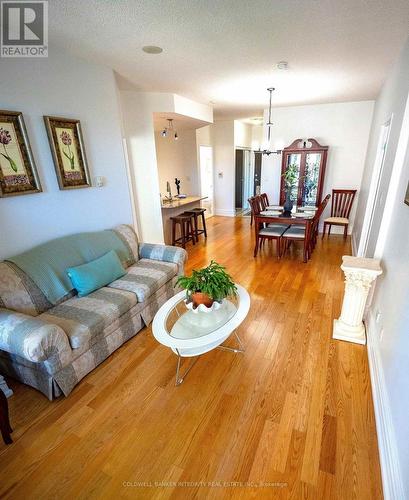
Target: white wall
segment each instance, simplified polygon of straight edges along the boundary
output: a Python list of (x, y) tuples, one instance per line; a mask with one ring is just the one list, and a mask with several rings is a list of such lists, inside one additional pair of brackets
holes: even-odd
[(252, 125), (242, 122), (238, 120), (234, 120), (234, 148), (252, 148)]
[(123, 132), (126, 141), (132, 191), (137, 207), (137, 221), (141, 240), (153, 243), (163, 243), (164, 239), (160, 199), (160, 190), (155, 141), (153, 117), (153, 113), (175, 113), (195, 118), (202, 121), (208, 121), (213, 119), (213, 112), (211, 107), (190, 100), (174, 94), (158, 93), (146, 93), (131, 91), (120, 91), (120, 98), (123, 122)]
[[(290, 107), (273, 109), (273, 116), (272, 141), (274, 150), (289, 146), (296, 138), (315, 138), (320, 144), (329, 146), (323, 196), (331, 192), (332, 188), (358, 189), (358, 197), (363, 172), (374, 103), (370, 101), (354, 102)], [(270, 203), (275, 204), (279, 202), (281, 166), (281, 155), (263, 156), (261, 190), (268, 193)], [(350, 232), (352, 231), (357, 202), (355, 201), (351, 216)], [(324, 217), (329, 215), (330, 203), (325, 212)], [(333, 227), (334, 233), (337, 229)]]
[(166, 193), (166, 182), (169, 181), (173, 196), (177, 193), (176, 186), (174, 182), (176, 176), (181, 182), (181, 193), (191, 195), (198, 195), (200, 191), (198, 176), (197, 148), (196, 139), (196, 129), (178, 131), (178, 140), (176, 141), (171, 137), (162, 137), (160, 132), (155, 132), (156, 152), (160, 191), (164, 196)]
[[(395, 491), (395, 498), (409, 498), (409, 423), (409, 397), (408, 392), (409, 370), (409, 270), (408, 262), (409, 250), (409, 207), (403, 202), (409, 179), (408, 125), (409, 111), (408, 97), (409, 91), (409, 39), (399, 59), (390, 75), (376, 103), (362, 188), (365, 197), (361, 198), (358, 210), (359, 222), (355, 228), (358, 242), (365, 209), (366, 198), (369, 188), (380, 128), (385, 121), (393, 114), (393, 120), (380, 190), (385, 193), (383, 202), (375, 208), (375, 218), (381, 220), (383, 226), (384, 207), (390, 203), (389, 195), (393, 195), (392, 212), (387, 221), (385, 246), (380, 256), (383, 275), (378, 278), (368, 318), (368, 349), (373, 353), (372, 374), (372, 384), (375, 394), (381, 394), (380, 398), (375, 397), (375, 407), (377, 414), (377, 428), (383, 473), (384, 487), (388, 492)], [(398, 173), (401, 165), (396, 154), (399, 142), (402, 147), (403, 169)], [(378, 229), (374, 227), (370, 237), (374, 247), (378, 238)], [(397, 191), (387, 192), (394, 180), (398, 181), (396, 185)], [(376, 313), (380, 313), (380, 320), (375, 322)], [(399, 489), (402, 484), (405, 490), (403, 494)], [(402, 127), (404, 112), (406, 124)], [(392, 425), (383, 425), (385, 421)], [(392, 183), (388, 181), (392, 175)], [(396, 458), (395, 465), (392, 458)]]
[[(108, 68), (88, 62), (59, 51), (54, 47), (48, 58), (28, 59), (0, 59), (0, 109), (13, 110), (23, 112), (30, 141), (43, 189), (42, 193), (0, 199), (0, 259), (28, 249), (37, 244), (59, 236), (82, 231), (110, 228), (119, 223), (133, 223), (121, 138), (120, 120), (114, 75)], [(53, 162), (42, 115), (60, 116), (80, 119), (91, 177), (104, 176), (107, 184), (101, 188), (95, 187), (63, 191), (59, 190)]]
[(369, 191), (370, 184), (382, 125), (392, 118), (392, 122), (384, 161), (383, 172), (380, 184), (377, 208), (374, 215), (373, 230), (369, 236), (367, 256), (374, 256), (377, 237), (386, 200), (386, 196), (392, 172), (393, 164), (399, 137), (407, 95), (409, 68), (409, 60), (407, 52), (403, 51), (399, 61), (392, 70), (383, 88), (379, 98), (376, 102), (364, 172), (362, 182), (362, 188), (357, 210), (357, 223), (354, 233), (357, 245), (359, 244)]
[(225, 121), (216, 121), (213, 126), (214, 162), (214, 168), (215, 176), (214, 183), (215, 205), (215, 215), (235, 216), (234, 206), (235, 200), (235, 158), (234, 135), (234, 120), (227, 120)]

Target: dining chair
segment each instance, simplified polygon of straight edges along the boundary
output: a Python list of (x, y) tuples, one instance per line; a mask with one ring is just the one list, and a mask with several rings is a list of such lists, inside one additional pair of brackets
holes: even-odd
[(267, 193), (261, 193), (260, 196), (262, 200), (264, 207), (265, 208), (267, 208), (269, 206), (269, 202)]
[(264, 223), (256, 221), (256, 217), (260, 214), (260, 201), (258, 196), (249, 199), (250, 206), (256, 222), (255, 226), (255, 230), (256, 238), (254, 252), (254, 257), (256, 257), (259, 249), (261, 249), (262, 244), (267, 240), (276, 241), (276, 250), (278, 260), (281, 256), (281, 237), (288, 227), (288, 225), (278, 224), (269, 224), (266, 228)]
[(326, 231), (326, 227), (329, 226), (328, 231), (328, 235), (329, 237), (332, 225), (344, 226), (344, 240), (347, 236), (347, 232), (349, 223), (349, 218), (353, 203), (357, 190), (332, 189), (332, 195), (331, 216), (324, 220), (323, 233), (322, 238), (324, 238)]
[(311, 254), (316, 245), (318, 235), (319, 227), (319, 222), (322, 215), (332, 195), (328, 194), (321, 203), (315, 213), (313, 220), (311, 231), (311, 236), (310, 245), (311, 249), (310, 252)]
[[(251, 204), (250, 200), (254, 200), (257, 205), (259, 209), (259, 213), (265, 210), (265, 204), (263, 200), (261, 195), (256, 195), (252, 197), (251, 196), (248, 200), (251, 208)], [(252, 207), (251, 210), (251, 215), (250, 226), (252, 226), (253, 225), (254, 215)]]
[[(316, 244), (318, 231), (319, 221), (322, 214), (331, 196), (328, 194), (320, 204), (313, 217), (310, 228), (309, 236), (309, 240), (306, 247), (307, 251), (307, 255), (304, 255), (304, 260), (310, 258)], [(292, 242), (297, 241), (305, 241), (306, 235), (306, 225), (296, 224), (292, 224), (285, 232), (282, 236), (283, 244), (282, 243), (283, 256)]]

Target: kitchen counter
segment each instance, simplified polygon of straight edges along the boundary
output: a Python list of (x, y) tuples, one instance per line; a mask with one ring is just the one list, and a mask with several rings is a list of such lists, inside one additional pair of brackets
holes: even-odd
[(193, 203), (197, 203), (207, 198), (207, 197), (192, 196), (188, 196), (185, 198), (174, 198), (171, 202), (164, 200), (162, 200), (162, 204), (161, 208), (164, 209), (171, 209), (183, 207), (186, 205)]
[[(185, 198), (180, 198), (182, 199), (175, 198), (170, 202), (165, 201), (167, 200), (162, 200), (162, 215), (164, 235), (165, 243), (171, 245), (172, 241), (172, 237), (171, 233), (172, 223), (170, 218), (180, 214), (187, 210), (201, 206), (201, 200), (207, 199), (207, 197), (193, 196), (188, 196)], [(176, 239), (180, 236), (177, 232)]]

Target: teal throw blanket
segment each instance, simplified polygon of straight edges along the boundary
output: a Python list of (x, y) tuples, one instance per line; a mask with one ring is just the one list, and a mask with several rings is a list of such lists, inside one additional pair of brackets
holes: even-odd
[(121, 261), (127, 263), (133, 260), (130, 251), (114, 230), (109, 230), (96, 232), (81, 233), (59, 238), (40, 245), (17, 256), (7, 259), (16, 265), (28, 275), (40, 289), (52, 304), (58, 303), (62, 298), (73, 290), (73, 286), (66, 272), (68, 268), (81, 265), (96, 259), (114, 249)]

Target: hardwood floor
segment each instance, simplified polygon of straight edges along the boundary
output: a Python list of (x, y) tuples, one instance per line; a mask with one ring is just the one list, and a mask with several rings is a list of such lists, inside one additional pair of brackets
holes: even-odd
[(69, 397), (51, 403), (33, 389), (9, 380), (16, 394), (9, 400), (14, 443), (7, 447), (0, 443), (0, 496), (8, 498), (131, 498), (178, 499), (182, 498), (373, 499), (383, 498), (366, 347), (331, 340), (333, 318), (339, 317), (344, 278), (339, 267), (342, 255), (349, 252), (349, 243), (338, 236), (319, 241), (311, 261), (305, 264), (294, 249), (279, 262), (267, 243), (257, 258), (253, 258), (254, 237), (247, 218), (214, 217), (208, 220), (209, 232), (208, 242), (190, 246), (187, 270), (207, 264), (211, 258), (225, 265), (236, 280), (249, 290), (252, 302), (249, 315), (238, 331), (246, 346), (244, 355), (218, 350), (202, 356), (181, 386), (174, 387), (176, 356), (155, 341), (149, 327), (143, 330), (83, 380)]

